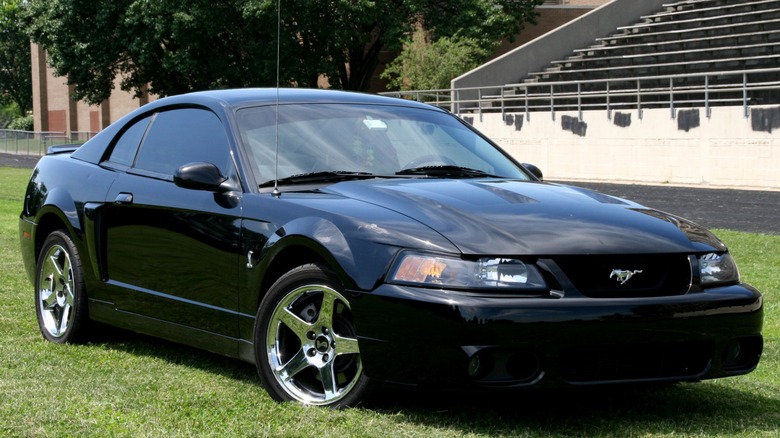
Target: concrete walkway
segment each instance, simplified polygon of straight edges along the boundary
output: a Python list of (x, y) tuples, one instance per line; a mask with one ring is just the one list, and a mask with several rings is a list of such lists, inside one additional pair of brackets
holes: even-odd
[(774, 234), (780, 234), (780, 191), (763, 191), (724, 189), (628, 184), (618, 184), (583, 182), (565, 183), (595, 190), (604, 193), (632, 200), (649, 207), (677, 215), (693, 221), (707, 228), (720, 228), (741, 231)]
[(28, 168), (32, 169), (40, 158), (39, 156), (27, 155), (22, 155), (6, 153), (0, 153), (0, 167), (24, 168)]

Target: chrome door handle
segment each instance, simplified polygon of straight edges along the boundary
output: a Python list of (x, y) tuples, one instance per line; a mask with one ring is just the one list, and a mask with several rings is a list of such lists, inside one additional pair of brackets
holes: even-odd
[(120, 204), (132, 204), (133, 200), (133, 195), (130, 193), (119, 193), (115, 199), (115, 203)]

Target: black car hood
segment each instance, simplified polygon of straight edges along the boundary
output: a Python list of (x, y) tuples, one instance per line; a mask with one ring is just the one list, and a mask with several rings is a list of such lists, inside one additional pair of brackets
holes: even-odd
[(522, 255), (678, 253), (702, 252), (726, 249), (715, 236), (692, 222), (628, 201), (575, 187), (525, 181), (478, 179), (405, 179), (345, 182), (325, 187), (322, 191), (377, 205), (407, 216), (435, 230), (466, 254), (505, 255)]

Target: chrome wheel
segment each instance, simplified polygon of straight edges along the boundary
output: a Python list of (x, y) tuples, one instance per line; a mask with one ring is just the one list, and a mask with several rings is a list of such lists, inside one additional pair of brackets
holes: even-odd
[(275, 378), (288, 394), (305, 404), (331, 404), (346, 395), (357, 382), (362, 371), (357, 340), (350, 322), (344, 316), (349, 314), (349, 303), (340, 293), (326, 286), (304, 286), (291, 291), (278, 305), (270, 320), (266, 340), (268, 360)]
[(67, 331), (72, 320), (74, 301), (74, 280), (70, 257), (66, 249), (59, 245), (54, 245), (49, 248), (43, 259), (43, 263), (39, 272), (39, 297), (38, 304), (40, 308), (43, 328), (53, 337), (58, 338), (63, 336)]
[(44, 337), (53, 342), (70, 342), (76, 340), (82, 327), (86, 324), (87, 314), (84, 287), (82, 280), (80, 260), (74, 244), (68, 235), (62, 231), (55, 231), (48, 236), (44, 243), (38, 260), (35, 290), (36, 311), (40, 329)]
[(256, 327), (257, 345), (260, 349), (256, 351), (261, 378), (272, 396), (278, 400), (294, 400), (305, 404), (337, 407), (348, 406), (358, 403), (367, 390), (369, 380), (364, 376), (355, 327), (352, 322), (351, 308), (348, 299), (336, 289), (337, 285), (328, 281), (328, 274), (316, 265), (306, 265), (290, 272), (275, 283), (261, 306)]

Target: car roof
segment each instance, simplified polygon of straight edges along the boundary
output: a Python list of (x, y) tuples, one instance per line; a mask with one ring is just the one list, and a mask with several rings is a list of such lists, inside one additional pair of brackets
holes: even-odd
[(373, 104), (416, 106), (431, 109), (431, 106), (408, 100), (366, 93), (324, 89), (290, 88), (246, 88), (244, 89), (235, 89), (215, 90), (196, 92), (163, 98), (148, 105), (153, 106), (160, 106), (174, 104), (202, 104), (207, 105), (217, 103), (230, 107), (245, 106), (275, 103), (278, 99), (281, 104), (298, 103), (340, 103)]

